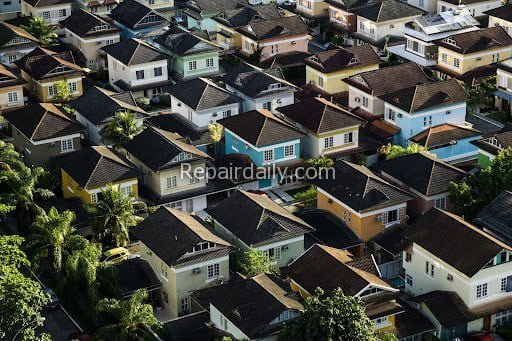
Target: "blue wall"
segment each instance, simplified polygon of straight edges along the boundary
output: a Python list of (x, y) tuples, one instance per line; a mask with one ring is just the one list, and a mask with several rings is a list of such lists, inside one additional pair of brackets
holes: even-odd
[(434, 149), (429, 150), (439, 158), (444, 160), (447, 159), (453, 159), (461, 155), (472, 152), (477, 154), (478, 148), (474, 145), (469, 142), (472, 141), (477, 140), (482, 138), (482, 135), (473, 137), (457, 141), (457, 144)]

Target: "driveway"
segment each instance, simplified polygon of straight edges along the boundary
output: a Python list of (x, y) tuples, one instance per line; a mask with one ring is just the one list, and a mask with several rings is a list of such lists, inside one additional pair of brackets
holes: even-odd
[(53, 310), (43, 311), (43, 315), (45, 318), (44, 325), (42, 331), (51, 335), (53, 341), (64, 341), (68, 340), (68, 336), (73, 333), (79, 331), (79, 330), (64, 311), (60, 305), (58, 308)]

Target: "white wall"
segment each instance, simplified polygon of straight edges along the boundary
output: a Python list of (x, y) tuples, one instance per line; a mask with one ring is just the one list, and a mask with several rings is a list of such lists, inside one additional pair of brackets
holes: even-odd
[[(130, 66), (126, 66), (116, 59), (109, 55), (107, 55), (108, 63), (108, 67), (110, 78), (110, 84), (115, 87), (117, 87), (113, 84), (119, 80), (122, 80), (133, 87), (136, 86), (147, 85), (168, 80), (168, 75), (167, 60), (158, 61), (147, 63)], [(138, 80), (136, 78), (136, 71), (139, 71), (144, 69), (144, 79)], [(157, 77), (154, 74), (154, 68), (158, 67), (162, 67), (162, 75)]]
[(196, 127), (201, 128), (207, 128), (209, 124), (214, 123), (223, 118), (223, 112), (231, 109), (231, 116), (239, 115), (239, 105), (238, 103), (222, 106), (200, 111), (196, 111), (185, 104), (175, 97), (171, 95), (171, 111), (179, 114), (184, 118), (193, 123)]

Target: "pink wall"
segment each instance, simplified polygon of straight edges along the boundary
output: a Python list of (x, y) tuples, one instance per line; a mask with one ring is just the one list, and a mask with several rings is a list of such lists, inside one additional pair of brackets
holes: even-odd
[[(294, 38), (287, 37), (282, 39), (286, 42), (283, 42), (278, 40), (270, 41), (264, 41), (266, 44), (271, 42), (275, 45), (278, 45), (278, 54), (289, 52), (297, 51), (302, 52), (308, 52), (308, 39), (305, 39), (305, 36), (298, 36), (294, 37), (302, 40), (288, 41)], [(261, 61), (273, 56), (271, 53), (272, 51), (272, 46), (264, 46), (261, 52)], [(263, 44), (263, 41), (259, 42)]]

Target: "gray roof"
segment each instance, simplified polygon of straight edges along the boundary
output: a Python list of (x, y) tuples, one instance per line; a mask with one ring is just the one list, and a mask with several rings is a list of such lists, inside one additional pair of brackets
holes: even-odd
[(216, 51), (220, 49), (218, 47), (190, 32), (185, 31), (177, 26), (171, 26), (164, 34), (156, 39), (155, 42), (161, 45), (171, 52), (177, 55), (182, 56), (209, 51)]
[(160, 129), (177, 134), (187, 140), (187, 142), (194, 146), (207, 145), (213, 143), (209, 132), (207, 129), (201, 130), (196, 130), (188, 120), (181, 115), (176, 113), (170, 113), (172, 114), (154, 115), (146, 119), (145, 123)]
[(512, 192), (506, 190), (503, 191), (493, 200), (479, 212), (474, 222), (476, 224), (483, 227), (498, 238), (509, 245), (512, 245)]
[[(116, 21), (130, 28), (140, 27), (147, 26), (151, 26), (158, 25), (167, 21), (167, 19), (162, 15), (148, 7), (134, 0), (125, 0), (117, 5), (111, 12), (110, 16)], [(161, 17), (161, 21), (145, 24), (140, 23), (148, 14), (156, 15)]]
[(169, 93), (180, 101), (184, 103), (191, 108), (196, 111), (212, 109), (222, 106), (240, 103), (242, 100), (232, 93), (220, 87), (211, 81), (203, 78), (198, 78), (180, 83), (170, 88)]
[(481, 136), (481, 133), (477, 130), (469, 127), (450, 124), (443, 124), (428, 128), (410, 138), (411, 141), (418, 144), (426, 147), (429, 149), (437, 148), (448, 145), (456, 141)]
[(34, 7), (45, 7), (52, 6), (69, 3), (72, 3), (72, 0), (25, 0), (27, 3)]
[[(58, 23), (62, 26), (81, 37), (93, 37), (101, 35), (117, 33), (119, 32), (119, 29), (109, 23), (99, 16), (82, 9), (73, 12), (70, 16), (63, 20)], [(107, 29), (93, 31), (94, 28), (101, 25), (107, 25), (110, 27)]]
[(75, 59), (72, 52), (68, 50), (56, 52), (40, 47), (36, 47), (36, 48), (15, 62), (15, 64), (32, 78), (38, 80), (55, 77), (55, 74), (50, 73), (58, 67), (63, 67), (64, 71), (58, 73), (58, 76), (82, 75), (85, 71), (75, 63)]
[(36, 38), (20, 27), (4, 22), (0, 22), (0, 46), (3, 46), (11, 41), (13, 38), (18, 37), (24, 38), (29, 40), (32, 44), (37, 45), (38, 41)]
[(435, 41), (436, 44), (450, 50), (463, 54), (469, 54), (484, 51), (492, 49), (508, 47), (512, 46), (512, 36), (511, 38), (502, 26), (495, 26), (473, 31), (456, 34), (446, 38)]
[(290, 16), (288, 17), (256, 21), (251, 22), (246, 26), (236, 29), (241, 33), (256, 40), (263, 40), (302, 35), (306, 35), (309, 33), (309, 29), (300, 16)]
[[(224, 79), (227, 84), (244, 94), (252, 98), (261, 97), (281, 92), (290, 91), (292, 89), (288, 83), (282, 79), (266, 71), (259, 70), (247, 64), (241, 64), (231, 70), (225, 75)], [(273, 84), (278, 84), (280, 85), (273, 90), (268, 87)]]
[(489, 10), (485, 12), (484, 13), (490, 16), (499, 18), (509, 22), (512, 22), (512, 5), (510, 2), (509, 4)]
[(281, 16), (275, 4), (272, 3), (267, 5), (251, 6), (244, 7), (233, 9), (226, 10), (221, 13), (214, 18), (214, 20), (227, 26), (233, 28), (238, 28), (246, 25), (253, 21), (259, 20), (280, 18)]
[(190, 0), (186, 2), (186, 6), (191, 9), (205, 15), (209, 14), (218, 13), (227, 10), (238, 8), (243, 6), (247, 6), (247, 4), (240, 0), (218, 0), (214, 1), (208, 0)]
[(130, 39), (128, 40), (124, 40), (117, 43), (105, 46), (102, 49), (104, 52), (128, 66), (149, 63), (155, 61), (165, 60), (170, 57), (156, 48), (138, 39)]
[(382, 22), (415, 16), (420, 16), (426, 13), (425, 12), (415, 7), (403, 2), (396, 0), (385, 0), (383, 1), (375, 2), (359, 8), (354, 10), (354, 13), (360, 16), (370, 20), (374, 22)]

